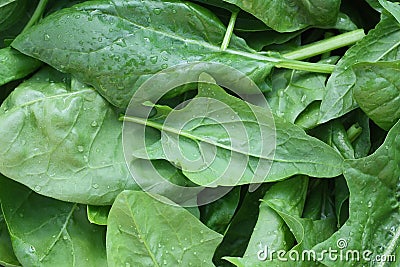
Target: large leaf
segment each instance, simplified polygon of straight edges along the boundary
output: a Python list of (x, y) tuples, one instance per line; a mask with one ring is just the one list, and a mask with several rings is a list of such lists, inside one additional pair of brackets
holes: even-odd
[(375, 62), (376, 61), (391, 61), (399, 59), (400, 55), (400, 24), (394, 18), (383, 16), (382, 20), (376, 27), (368, 33), (366, 37), (349, 49), (338, 63), (334, 71), (328, 80), (326, 93), (321, 104), (321, 110), (320, 123), (322, 123), (341, 116), (356, 108), (357, 104), (353, 98), (353, 87), (356, 81), (356, 77), (352, 69), (353, 65), (358, 62), (367, 61)]
[(0, 170), (4, 175), (26, 185), (41, 194), (67, 201), (101, 205), (110, 204), (121, 191), (127, 188), (137, 188), (127, 169), (122, 150), (122, 123), (118, 121), (117, 115), (107, 102), (95, 91), (91, 88), (74, 83), (70, 86), (69, 77), (50, 69), (44, 69), (22, 84), (5, 100), (0, 109)]
[(290, 1), (268, 0), (247, 0), (243, 1), (237, 0), (223, 0), (226, 2), (234, 4), (238, 6), (242, 9), (252, 14), (261, 20), (267, 25), (273, 29), (280, 32), (289, 32), (301, 29), (310, 26), (330, 26), (336, 23), (339, 10), (340, 1), (336, 0), (326, 0), (328, 1), (315, 0), (299, 1), (301, 0)]
[(41, 64), (41, 62), (37, 60), (27, 56), (9, 47), (7, 48), (0, 49), (0, 86), (14, 80), (16, 80), (24, 77), (36, 70)]
[[(327, 240), (317, 245), (314, 249), (319, 252), (330, 247), (337, 248), (338, 243), (342, 248), (343, 255), (350, 251), (357, 251), (361, 254), (359, 262), (354, 258), (342, 262), (341, 266), (350, 266), (363, 264), (365, 266), (384, 266), (382, 261), (381, 263), (372, 261), (379, 255), (388, 259), (390, 255), (398, 254), (400, 249), (400, 214), (399, 210), (400, 194), (400, 157), (400, 121), (389, 132), (387, 138), (381, 147), (373, 154), (365, 158), (353, 160), (346, 160), (344, 166), (344, 172), (350, 192), (350, 216), (348, 220), (339, 231), (334, 234)], [(322, 262), (328, 266), (337, 266), (337, 262), (334, 262), (325, 256)], [(366, 256), (370, 261), (361, 255), (362, 251), (371, 251)]]
[(264, 80), (272, 65), (268, 58), (252, 54), (253, 50), (248, 47), (242, 39), (233, 36), (230, 43), (230, 49), (221, 52), (220, 48), (226, 29), (216, 16), (206, 9), (189, 2), (152, 0), (147, 1), (131, 0), (121, 0), (109, 1), (89, 1), (71, 8), (63, 9), (47, 17), (36, 26), (18, 36), (12, 45), (24, 53), (39, 59), (61, 71), (71, 73), (82, 81), (92, 85), (108, 100), (113, 104), (120, 107), (127, 107), (130, 97), (145, 80), (158, 71), (177, 64), (196, 61), (224, 63), (238, 69), (249, 76), (263, 88), (267, 88)]
[(48, 198), (38, 195), (31, 190), (7, 178), (1, 177), (0, 195), (1, 203), (5, 219), (7, 223), (15, 253), (18, 259), (23, 266), (105, 266), (106, 262), (105, 239), (105, 228), (90, 224), (86, 216), (85, 207)]
[(386, 130), (389, 130), (400, 118), (400, 112), (399, 108), (400, 104), (400, 83), (399, 79), (400, 69), (400, 61), (395, 61), (393, 62), (359, 63), (353, 67), (357, 80), (354, 89), (354, 97), (360, 107), (377, 125)]
[[(131, 140), (125, 153), (134, 153), (137, 157), (153, 159), (161, 158), (170, 161), (181, 168), (185, 176), (195, 183), (201, 185), (216, 186), (220, 185), (224, 186), (282, 180), (296, 174), (305, 174), (316, 177), (333, 177), (341, 174), (342, 157), (330, 147), (322, 142), (309, 136), (300, 128), (276, 116), (272, 116), (268, 109), (253, 105), (228, 94), (211, 80), (209, 84), (203, 83), (199, 85), (199, 94), (183, 108), (174, 110), (165, 106), (156, 106), (158, 114), (148, 120), (130, 114), (125, 118), (127, 125), (123, 130), (128, 134), (134, 134), (136, 138), (126, 138)], [(212, 78), (206, 74), (201, 74), (200, 79), (205, 81)], [(142, 137), (146, 139), (146, 148), (142, 139), (141, 132), (150, 132)]]
[[(160, 196), (150, 195), (144, 192), (136, 191), (123, 191), (116, 199), (111, 209), (108, 220), (107, 237), (107, 247), (108, 263), (110, 267), (117, 266), (159, 266), (163, 265), (172, 266), (213, 266), (211, 260), (215, 249), (222, 239), (221, 235), (209, 229), (196, 218), (183, 208), (177, 206), (168, 200)], [(163, 202), (159, 202), (160, 198)]]

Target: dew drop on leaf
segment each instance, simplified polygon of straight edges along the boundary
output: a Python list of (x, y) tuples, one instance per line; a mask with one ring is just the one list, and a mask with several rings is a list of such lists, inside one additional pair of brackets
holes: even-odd
[(95, 189), (98, 189), (99, 187), (99, 185), (95, 183), (95, 185), (94, 183), (92, 187)]
[(38, 192), (41, 190), (41, 186), (38, 185), (34, 187), (34, 189), (37, 193)]
[(156, 8), (153, 10), (154, 14), (158, 15), (161, 14), (161, 9), (160, 8)]
[(82, 146), (78, 146), (77, 148), (79, 152), (83, 152), (84, 151), (84, 147)]
[(35, 253), (36, 251), (35, 247), (31, 245), (29, 248), (29, 252), (31, 253)]

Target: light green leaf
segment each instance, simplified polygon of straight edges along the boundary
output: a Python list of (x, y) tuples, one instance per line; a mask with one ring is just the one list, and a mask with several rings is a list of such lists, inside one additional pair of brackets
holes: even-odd
[[(208, 186), (230, 186), (243, 184), (275, 181), (284, 179), (296, 174), (304, 174), (316, 177), (333, 177), (341, 174), (341, 156), (330, 147), (319, 140), (309, 136), (300, 128), (276, 116), (272, 116), (266, 108), (259, 107), (227, 94), (222, 88), (215, 84), (200, 83), (199, 94), (182, 109), (174, 109), (164, 106), (155, 106), (158, 114), (148, 120), (131, 114), (125, 118), (126, 123), (131, 123), (132, 132), (150, 131), (145, 138), (147, 147), (143, 147), (143, 141), (134, 139), (130, 145), (135, 157), (154, 159), (162, 158), (169, 161), (182, 169), (183, 174), (196, 184)], [(201, 79), (211, 76), (204, 74)]]
[(321, 105), (320, 123), (322, 123), (341, 116), (356, 108), (357, 104), (353, 97), (353, 87), (356, 81), (356, 77), (351, 67), (358, 62), (369, 61), (373, 62), (380, 61), (391, 61), (400, 59), (400, 25), (394, 18), (383, 16), (381, 22), (360, 41), (348, 50), (338, 63), (334, 71), (328, 80), (326, 92)]
[(109, 205), (123, 189), (138, 189), (131, 176), (125, 162), (122, 147), (122, 123), (118, 121), (117, 114), (105, 100), (95, 91), (91, 88), (74, 83), (70, 84), (69, 75), (63, 75), (54, 70), (48, 68), (41, 71), (19, 86), (14, 91), (3, 103), (0, 109), (0, 170), (4, 175), (24, 184), (39, 193), (47, 196), (66, 201), (98, 205)]
[(107, 249), (108, 263), (110, 267), (117, 266), (160, 266), (164, 265), (171, 266), (213, 266), (211, 259), (214, 252), (217, 246), (222, 240), (222, 236), (215, 232), (209, 229), (196, 218), (183, 208), (177, 206), (165, 198), (138, 191), (123, 191), (116, 199), (111, 209), (108, 221), (107, 238)]
[(87, 213), (88, 219), (91, 223), (99, 225), (107, 225), (107, 220), (108, 216), (111, 206), (98, 206), (88, 205), (87, 208)]
[(23, 266), (105, 266), (106, 262), (105, 239), (105, 228), (90, 224), (87, 219), (85, 207), (76, 204), (63, 202), (38, 195), (29, 189), (9, 179), (2, 177), (0, 181), (0, 195), (1, 203), (5, 219), (7, 223), (15, 253), (18, 259)]
[(357, 79), (354, 88), (354, 97), (360, 107), (377, 125), (386, 130), (389, 130), (400, 118), (400, 112), (399, 108), (400, 104), (400, 83), (399, 79), (400, 71), (400, 61), (396, 61), (392, 62), (359, 63), (353, 67)]
[(236, 5), (245, 11), (250, 13), (261, 20), (267, 25), (273, 29), (280, 32), (290, 32), (311, 26), (330, 26), (336, 23), (339, 10), (340, 1), (335, 0), (319, 1), (301, 1), (297, 0), (293, 1), (265, 0), (247, 0), (243, 1), (235, 0), (223, 0), (226, 2), (231, 3)]
[[(339, 241), (346, 246), (342, 250), (344, 255), (350, 251), (358, 251), (360, 254), (360, 262), (352, 258), (340, 264), (343, 266), (353, 266), (354, 264), (368, 266), (388, 266), (383, 262), (379, 262), (373, 261), (377, 255), (388, 257), (399, 253), (400, 243), (400, 214), (399, 210), (400, 194), (400, 167), (399, 163), (400, 147), (400, 122), (398, 122), (389, 132), (385, 141), (381, 147), (373, 154), (364, 158), (352, 160), (346, 160), (344, 166), (344, 173), (350, 192), (350, 216), (347, 222), (335, 233), (327, 240), (317, 245), (314, 249), (319, 252), (330, 247), (336, 248)], [(332, 262), (326, 254), (322, 262), (328, 266), (337, 266), (337, 262)], [(366, 254), (370, 261), (361, 255), (365, 251), (371, 251)], [(396, 263), (388, 264), (390, 266), (396, 266)]]
[(37, 60), (27, 56), (21, 53), (14, 49), (8, 47), (6, 48), (0, 49), (0, 86), (14, 80), (16, 80), (24, 77), (31, 73), (40, 67), (41, 62)]
[(119, 107), (127, 107), (130, 98), (140, 85), (152, 75), (163, 69), (177, 64), (196, 61), (225, 63), (245, 73), (263, 88), (267, 87), (264, 80), (273, 65), (266, 57), (252, 54), (253, 50), (248, 47), (243, 39), (233, 36), (230, 43), (230, 49), (223, 52), (220, 48), (226, 29), (216, 16), (206, 9), (190, 2), (150, 0), (146, 1), (132, 0), (126, 1), (122, 0), (104, 1), (90, 1), (71, 8), (63, 9), (47, 17), (36, 26), (18, 36), (12, 45), (24, 53), (39, 59), (61, 71), (71, 73), (82, 81), (92, 85), (108, 100), (113, 104)]

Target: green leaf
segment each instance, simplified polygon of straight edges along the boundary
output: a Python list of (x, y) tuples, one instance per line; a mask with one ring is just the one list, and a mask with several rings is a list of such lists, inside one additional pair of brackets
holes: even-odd
[(396, 61), (392, 62), (359, 63), (353, 67), (357, 79), (354, 88), (354, 98), (360, 107), (377, 125), (386, 130), (389, 130), (400, 118), (400, 112), (399, 108), (400, 104), (400, 83), (399, 79), (400, 71), (400, 61)]
[(356, 108), (357, 104), (353, 98), (353, 87), (356, 81), (356, 77), (351, 67), (356, 63), (364, 61), (390, 61), (399, 59), (400, 55), (400, 49), (398, 49), (400, 45), (400, 25), (394, 18), (383, 16), (381, 22), (360, 41), (349, 49), (337, 64), (334, 71), (328, 80), (326, 92), (321, 105), (320, 123), (322, 123), (341, 116)]
[(214, 256), (214, 260), (217, 266), (221, 266), (225, 262), (221, 259), (225, 256), (229, 256), (240, 257), (244, 254), (256, 223), (259, 213), (260, 199), (264, 196), (266, 191), (270, 188), (271, 184), (262, 184), (257, 190), (250, 192), (244, 191), (245, 195), (239, 209), (233, 218), (225, 234), (222, 242), (216, 251)]
[[(340, 240), (345, 241), (346, 247), (342, 250), (344, 254), (349, 251), (357, 250), (361, 255), (361, 260), (357, 262), (353, 259), (343, 262), (341, 266), (353, 266), (354, 264), (368, 266), (384, 266), (384, 262), (378, 262), (368, 261), (362, 257), (362, 252), (367, 250), (372, 252), (366, 256), (372, 259), (379, 255), (387, 257), (399, 253), (400, 243), (400, 214), (399, 210), (400, 194), (400, 167), (399, 163), (400, 147), (400, 122), (398, 122), (389, 132), (385, 141), (381, 147), (373, 154), (364, 158), (352, 160), (346, 160), (344, 166), (344, 172), (350, 191), (350, 216), (347, 222), (340, 229), (327, 240), (317, 245), (314, 249), (319, 252), (330, 247), (337, 248), (337, 242)], [(337, 263), (330, 260), (325, 256), (322, 262), (328, 266), (337, 266)]]
[(176, 206), (166, 198), (137, 191), (123, 191), (116, 199), (111, 209), (108, 221), (107, 236), (107, 249), (108, 263), (110, 267), (117, 266), (159, 266), (163, 265), (174, 266), (213, 266), (211, 261), (213, 253), (217, 246), (222, 241), (222, 236), (206, 227), (196, 218), (183, 208)]
[(108, 216), (111, 206), (98, 206), (88, 205), (87, 208), (87, 213), (88, 219), (91, 223), (99, 225), (107, 225), (107, 220)]
[(27, 10), (26, 9), (27, 3), (30, 1), (22, 0), (0, 0), (0, 32), (5, 30), (9, 28), (18, 21), (19, 17), (24, 14), (22, 13)]
[(62, 200), (87, 204), (102, 205), (111, 204), (118, 193), (127, 188), (138, 189), (131, 176), (125, 162), (122, 147), (122, 123), (118, 121), (117, 114), (103, 98), (93, 89), (74, 82), (70, 83), (68, 75), (63, 75), (54, 70), (47, 68), (41, 71), (15, 89), (13, 93), (5, 100), (0, 109), (0, 171), (5, 175), (27, 186), (41, 194)]
[[(327, 74), (317, 74), (308, 72), (292, 70), (278, 70), (272, 74), (272, 91), (265, 94), (272, 111), (277, 115), (292, 123), (294, 123), (299, 114), (305, 110), (308, 105), (317, 100), (322, 100), (326, 90), (325, 83), (327, 78)], [(335, 59), (322, 60), (321, 63), (330, 63), (335, 61)]]
[[(331, 219), (323, 220), (313, 220), (306, 218), (300, 218), (304, 205), (307, 191), (308, 179), (307, 177), (298, 176), (273, 185), (262, 200), (266, 205), (260, 205), (260, 216), (247, 249), (246, 253), (243, 258), (236, 258), (224, 257), (228, 260), (238, 266), (266, 266), (266, 264), (273, 266), (317, 266), (311, 261), (307, 261), (307, 257), (304, 262), (291, 260), (288, 253), (283, 257), (287, 261), (282, 261), (272, 254), (272, 259), (270, 252), (279, 250), (290, 251), (297, 250), (301, 256), (303, 251), (310, 248), (330, 236), (334, 231), (335, 221)], [(293, 237), (288, 236), (288, 228), (292, 232), (298, 244), (293, 247)], [(261, 210), (262, 206), (266, 211)], [(268, 261), (263, 261), (263, 258)]]
[(395, 3), (385, 0), (378, 0), (382, 7), (393, 16), (395, 17), (398, 23), (400, 23), (400, 7), (398, 2), (393, 2)]
[(201, 215), (200, 219), (206, 226), (215, 231), (219, 233), (224, 234), (226, 230), (234, 215), (239, 203), (240, 197), (240, 187), (235, 187), (227, 194), (221, 198), (215, 201), (204, 206), (200, 207), (201, 211)]
[[(320, 141), (307, 135), (302, 129), (276, 116), (272, 116), (267, 109), (255, 106), (228, 94), (216, 84), (201, 83), (199, 87), (199, 94), (183, 108), (173, 110), (165, 106), (155, 106), (159, 114), (147, 120), (130, 114), (124, 120), (131, 123), (132, 131), (147, 131), (146, 127), (150, 129), (150, 133), (145, 136), (148, 149), (144, 147), (141, 138), (132, 139), (130, 146), (135, 157), (154, 159), (162, 158), (169, 161), (182, 169), (183, 174), (196, 184), (208, 186), (231, 186), (243, 184), (282, 180), (296, 174), (305, 174), (316, 177), (333, 177), (341, 174), (342, 157), (327, 145)], [(212, 79), (208, 74), (202, 74), (200, 79)], [(313, 146), (313, 150), (308, 149)]]
[(105, 240), (105, 228), (90, 224), (87, 219), (85, 207), (76, 204), (63, 202), (38, 195), (29, 189), (9, 179), (2, 177), (0, 181), (0, 195), (1, 203), (4, 215), (10, 234), (14, 250), (17, 257), (23, 266), (105, 266), (106, 262)]
[(24, 77), (33, 72), (41, 66), (41, 62), (25, 55), (9, 47), (7, 48), (0, 49), (0, 85), (3, 85), (7, 83)]
[[(174, 1), (169, 2), (154, 0), (142, 2), (138, 0), (122, 1), (124, 0), (104, 1), (90, 1), (71, 8), (63, 9), (47, 17), (36, 26), (31, 28), (16, 38), (12, 45), (24, 53), (39, 59), (61, 71), (71, 73), (80, 80), (92, 85), (108, 100), (114, 105), (124, 108), (128, 105), (130, 98), (140, 85), (152, 75), (163, 69), (177, 64), (196, 61), (225, 63), (245, 73), (263, 88), (267, 87), (264, 81), (272, 66), (271, 62), (266, 57), (252, 54), (253, 50), (249, 48), (241, 38), (233, 36), (230, 43), (230, 49), (223, 52), (220, 48), (226, 29), (216, 16), (206, 9), (188, 2)], [(171, 20), (172, 16), (177, 20)]]
[(267, 25), (273, 29), (280, 32), (290, 32), (311, 26), (326, 26), (335, 24), (339, 11), (340, 1), (335, 0), (321, 1), (288, 1), (270, 0), (266, 1), (260, 0), (247, 1), (231, 0), (223, 0), (226, 2), (236, 5), (245, 11), (250, 13), (261, 20)]
[(8, 231), (7, 226), (2, 213), (1, 212), (0, 219), (0, 264), (7, 267), (20, 266), (20, 264), (17, 259), (13, 250), (10, 235)]

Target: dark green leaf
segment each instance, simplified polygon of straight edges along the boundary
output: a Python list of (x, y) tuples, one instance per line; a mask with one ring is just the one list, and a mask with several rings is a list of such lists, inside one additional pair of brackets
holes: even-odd
[(200, 208), (201, 210), (201, 221), (211, 229), (219, 233), (224, 234), (238, 206), (240, 198), (240, 187), (236, 187), (223, 197), (211, 203)]
[(377, 125), (386, 130), (389, 130), (400, 118), (400, 82), (399, 78), (400, 72), (400, 61), (395, 61), (393, 62), (357, 63), (353, 68), (357, 79), (354, 88), (354, 98), (360, 107)]
[(150, 195), (144, 192), (134, 191), (123, 191), (116, 199), (111, 209), (108, 220), (107, 237), (107, 249), (108, 263), (110, 267), (131, 266), (159, 266), (163, 265), (172, 266), (212, 266), (211, 260), (215, 249), (222, 239), (221, 235), (209, 229), (196, 218), (183, 208), (177, 206), (167, 199), (160, 196)]
[(0, 264), (3, 266), (9, 267), (20, 266), (20, 264), (14, 253), (12, 246), (10, 235), (8, 231), (7, 226), (2, 213), (1, 212), (0, 219)]
[[(390, 131), (383, 145), (373, 154), (365, 158), (350, 160), (346, 160), (344, 166), (344, 172), (350, 191), (350, 216), (348, 221), (340, 229), (327, 240), (317, 245), (314, 249), (320, 252), (329, 247), (336, 247), (339, 240), (345, 241), (347, 245), (343, 249), (343, 254), (351, 250), (361, 252), (368, 250), (372, 252), (366, 256), (373, 260), (378, 255), (388, 257), (399, 253), (400, 231), (400, 215), (399, 211), (400, 193), (400, 167), (399, 163), (400, 147), (400, 121)], [(380, 262), (368, 261), (360, 255), (361, 260), (356, 262), (356, 260), (351, 258), (347, 261), (342, 261), (341, 266), (350, 266), (362, 264), (365, 266), (384, 266), (384, 262)], [(337, 263), (332, 261), (325, 255), (324, 260), (322, 262), (328, 266), (337, 266)]]

